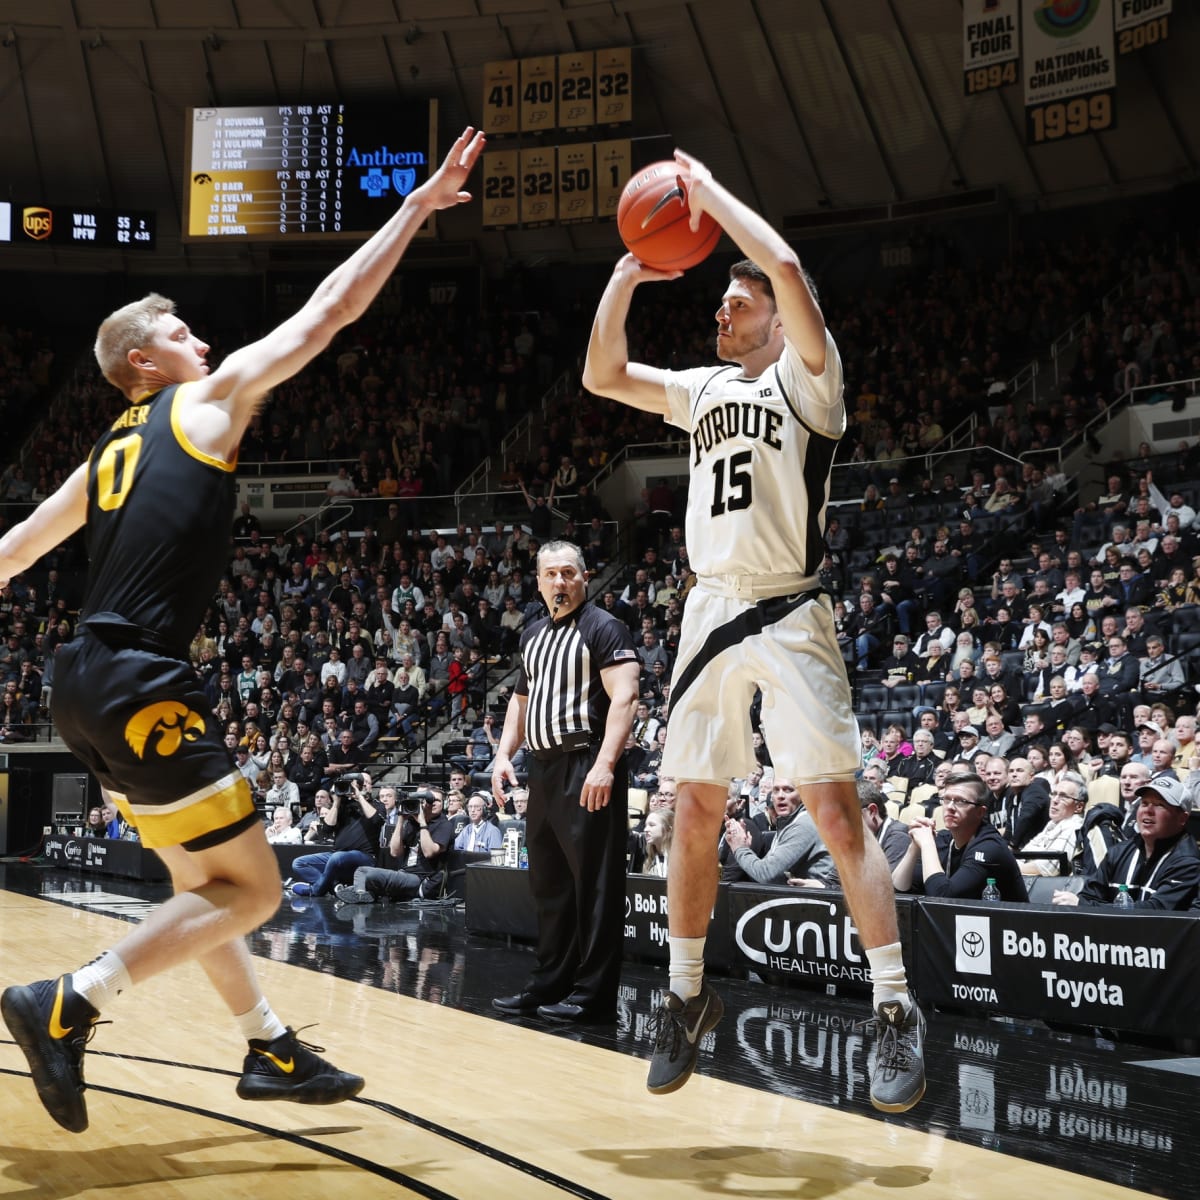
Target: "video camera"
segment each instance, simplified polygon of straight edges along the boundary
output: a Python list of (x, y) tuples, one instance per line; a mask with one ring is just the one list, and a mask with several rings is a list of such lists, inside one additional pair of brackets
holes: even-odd
[(436, 795), (428, 789), (419, 789), (411, 793), (401, 795), (399, 802), (399, 810), (402, 815), (415, 818), (420, 812), (423, 806), (436, 802)]
[(372, 783), (370, 775), (362, 772), (352, 772), (340, 775), (333, 782), (330, 790), (340, 796), (348, 795), (352, 790), (354, 783), (359, 782), (363, 783), (369, 791)]

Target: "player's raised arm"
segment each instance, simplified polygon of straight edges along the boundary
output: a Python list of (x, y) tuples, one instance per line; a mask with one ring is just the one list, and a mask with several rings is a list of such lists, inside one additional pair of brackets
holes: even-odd
[(51, 550), (65, 541), (85, 523), (87, 510), (86, 482), (87, 462), (76, 468), (59, 489), (44, 499), (30, 515), (11, 528), (0, 540), (0, 587)]
[(823, 314), (805, 279), (798, 256), (779, 233), (761, 216), (735, 197), (713, 178), (707, 167), (681, 150), (676, 150), (674, 156), (687, 191), (692, 227), (697, 229), (701, 212), (708, 212), (734, 241), (745, 255), (760, 267), (770, 278), (785, 336), (796, 349), (814, 376), (823, 373), (826, 356), (826, 334)]
[(327, 346), (336, 332), (361, 316), (393, 272), (418, 229), (432, 212), (469, 201), (472, 196), (463, 188), (485, 145), (484, 134), (467, 127), (454, 143), (437, 171), (407, 197), (394, 215), (379, 231), (325, 278), (302, 309), (262, 339), (231, 354), (218, 370), (200, 385), (204, 399), (236, 406), (236, 417), (245, 416), (235, 434), (238, 439), (261, 397), (270, 389), (289, 378)]
[(590, 338), (582, 378), (583, 386), (593, 393), (611, 398), (643, 410), (666, 415), (668, 408), (663, 372), (657, 368), (629, 361), (626, 323), (634, 289), (641, 282), (679, 278), (681, 272), (662, 272), (643, 266), (632, 254), (627, 254), (618, 261), (599, 303)]

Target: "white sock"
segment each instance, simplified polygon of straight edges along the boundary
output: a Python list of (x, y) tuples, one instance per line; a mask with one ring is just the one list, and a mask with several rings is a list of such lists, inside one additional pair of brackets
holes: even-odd
[(260, 998), (257, 1004), (247, 1012), (234, 1016), (246, 1041), (258, 1040), (268, 1042), (286, 1033), (286, 1028), (273, 1011), (265, 998)]
[(114, 951), (108, 950), (72, 974), (72, 984), (76, 992), (84, 997), (96, 1009), (102, 1011), (124, 991), (132, 987), (132, 982), (124, 963)]
[(907, 984), (901, 944), (896, 943), (865, 950), (871, 970), (873, 986), (873, 1006), (877, 1008), (880, 1003), (899, 1000), (904, 1004), (906, 1013), (911, 1009), (912, 1003)]
[(685, 1002), (699, 994), (703, 982), (705, 937), (691, 938), (669, 936), (669, 988), (678, 998)]

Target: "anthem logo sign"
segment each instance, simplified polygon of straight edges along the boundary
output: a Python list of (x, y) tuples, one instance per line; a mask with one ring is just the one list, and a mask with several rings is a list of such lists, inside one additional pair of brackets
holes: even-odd
[(955, 968), (958, 973), (990, 976), (992, 972), (991, 923), (989, 917), (958, 914), (956, 918), (955, 937)]

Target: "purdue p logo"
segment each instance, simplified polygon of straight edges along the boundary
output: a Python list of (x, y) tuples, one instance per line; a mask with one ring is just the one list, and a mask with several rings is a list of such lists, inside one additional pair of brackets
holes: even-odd
[(205, 722), (202, 716), (176, 701), (166, 701), (153, 704), (140, 710), (130, 719), (125, 728), (125, 740), (140, 760), (145, 758), (148, 746), (161, 757), (173, 756), (184, 741), (192, 742), (205, 732)]

